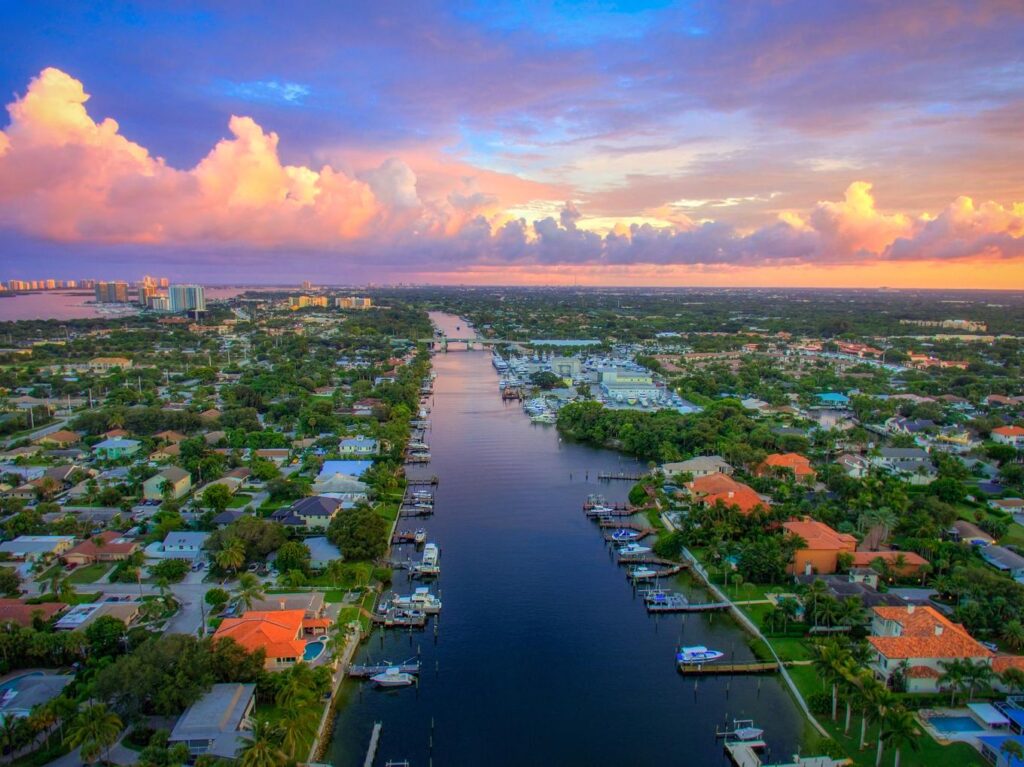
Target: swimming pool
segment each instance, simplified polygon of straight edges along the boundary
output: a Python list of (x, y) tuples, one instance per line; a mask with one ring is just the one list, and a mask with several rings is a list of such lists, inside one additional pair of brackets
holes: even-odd
[(928, 723), (938, 732), (946, 734), (959, 734), (973, 732), (980, 732), (984, 730), (971, 716), (940, 716), (929, 717)]
[(21, 681), (31, 677), (42, 676), (43, 672), (39, 671), (35, 671), (20, 675), (7, 681), (0, 685), (0, 693), (10, 690), (17, 690)]
[(319, 658), (325, 649), (325, 641), (321, 639), (317, 639), (306, 642), (303, 659), (308, 662)]

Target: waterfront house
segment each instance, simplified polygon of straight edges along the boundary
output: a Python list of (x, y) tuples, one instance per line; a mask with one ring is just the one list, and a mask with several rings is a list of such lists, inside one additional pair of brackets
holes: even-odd
[(957, 520), (953, 525), (952, 531), (956, 540), (965, 543), (976, 546), (988, 546), (995, 543), (995, 539), (990, 535), (976, 525), (964, 520)]
[(920, 448), (882, 448), (871, 460), (872, 465), (890, 473), (911, 484), (918, 485), (929, 484), (937, 475), (935, 467), (927, 450)]
[(136, 440), (121, 438), (110, 438), (102, 441), (93, 446), (93, 452), (97, 457), (102, 459), (113, 460), (132, 455), (140, 449), (140, 442)]
[(165, 484), (169, 487), (169, 492), (172, 499), (178, 499), (188, 494), (191, 489), (191, 474), (178, 466), (171, 466), (146, 480), (143, 484), (143, 495), (147, 500), (162, 501)]
[(931, 607), (910, 605), (905, 607), (875, 607), (872, 611), (871, 635), (867, 638), (875, 654), (869, 666), (879, 678), (886, 681), (906, 663), (906, 683), (908, 692), (935, 692), (939, 690), (939, 680), (944, 672), (943, 663), (966, 659), (991, 663), (994, 654), (969, 635), (962, 625), (953, 622)]
[(319, 591), (302, 592), (278, 594), (269, 594), (265, 598), (254, 601), (252, 609), (257, 612), (264, 612), (268, 613), (279, 611), (302, 610), (306, 620), (323, 618), (326, 612), (326, 605), (324, 594)]
[(123, 537), (118, 531), (105, 531), (79, 543), (66, 551), (62, 558), (67, 564), (87, 565), (99, 562), (108, 562), (121, 561), (128, 558), (141, 547), (138, 541)]
[(839, 533), (824, 523), (808, 518), (800, 520), (790, 520), (782, 524), (784, 530), (803, 539), (805, 545), (796, 551), (787, 569), (788, 573), (803, 574), (819, 573), (826, 574), (834, 573), (838, 568), (838, 556), (843, 553), (853, 554), (857, 544), (856, 538), (850, 534)]
[(344, 438), (340, 440), (338, 449), (340, 454), (345, 457), (364, 458), (375, 456), (379, 453), (379, 445), (377, 440), (373, 438), (360, 435), (353, 437)]
[(842, 455), (836, 460), (836, 464), (842, 468), (848, 477), (859, 479), (867, 475), (870, 468), (870, 463), (864, 456), (851, 453), (847, 453)]
[(283, 670), (292, 666), (303, 658), (305, 647), (303, 624), (306, 615), (302, 609), (297, 610), (249, 611), (239, 618), (226, 618), (215, 631), (214, 640), (230, 638), (250, 653), (262, 649), (265, 653), (264, 667), (269, 671)]
[(255, 457), (268, 460), (280, 467), (289, 460), (290, 454), (290, 450), (286, 448), (266, 448), (254, 450)]
[(55, 622), (54, 629), (63, 631), (80, 630), (93, 623), (101, 617), (107, 616), (115, 618), (129, 625), (138, 617), (141, 601), (120, 601), (98, 602), (82, 604), (72, 607)]
[(711, 456), (699, 456), (683, 461), (663, 464), (661, 468), (662, 473), (667, 477), (677, 474), (689, 474), (695, 479), (717, 473), (732, 475), (734, 471), (733, 467), (720, 456), (713, 455)]
[(329, 460), (324, 462), (315, 482), (323, 482), (336, 475), (355, 479), (359, 479), (366, 471), (372, 467), (372, 461), (364, 460)]
[(255, 706), (256, 684), (217, 683), (179, 717), (168, 739), (168, 746), (184, 743), (193, 757), (205, 755), (222, 759), (234, 759), (247, 742), (247, 732), (250, 728), (250, 718)]
[(767, 502), (747, 485), (738, 481), (727, 475), (720, 473), (716, 473), (696, 479), (686, 484), (686, 488), (693, 499), (697, 502), (707, 506), (711, 506), (720, 501), (727, 506), (735, 506), (744, 514), (749, 514), (758, 508), (767, 508)]

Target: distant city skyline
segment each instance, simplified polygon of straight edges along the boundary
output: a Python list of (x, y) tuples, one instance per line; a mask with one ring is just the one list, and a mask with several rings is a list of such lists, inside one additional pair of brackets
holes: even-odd
[(304, 4), (296, 9), (255, 2), (243, 12), (217, 5), (169, 11), (114, 3), (101, 9), (42, 2), (10, 7), (0, 77), (8, 113), (0, 128), (0, 279), (32, 279), (42, 261), (54, 272), (107, 276), (159, 271), (177, 282), (293, 284), (297, 272), (318, 283), (411, 282), (445, 284), (810, 287), (1024, 288), (1024, 165), (1019, 158), (1024, 129), (1024, 5), (996, 0), (977, 2), (702, 4), (638, 2)]

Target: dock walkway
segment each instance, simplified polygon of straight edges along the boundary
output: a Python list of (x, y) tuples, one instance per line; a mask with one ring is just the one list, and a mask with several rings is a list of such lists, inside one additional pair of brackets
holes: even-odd
[(727, 675), (772, 673), (778, 671), (779, 663), (773, 662), (754, 662), (723, 664), (714, 663), (696, 664), (677, 664), (679, 672), (685, 675)]

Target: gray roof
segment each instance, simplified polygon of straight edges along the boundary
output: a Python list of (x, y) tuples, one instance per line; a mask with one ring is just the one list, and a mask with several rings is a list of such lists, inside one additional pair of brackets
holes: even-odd
[(318, 517), (316, 516), (328, 517), (332, 516), (337, 510), (340, 504), (337, 499), (323, 496), (309, 496), (294, 503), (289, 509), (297, 516)]
[(1024, 570), (1024, 557), (1002, 546), (996, 545), (990, 545), (981, 550), (981, 556), (990, 564), (1000, 570)]
[(720, 456), (714, 455), (710, 456), (699, 456), (679, 462), (665, 463), (662, 468), (664, 472), (671, 473), (695, 472), (702, 471), (713, 472), (725, 469), (732, 469), (731, 465)]
[(210, 741), (209, 753), (220, 756), (233, 757), (245, 743), (241, 729), (245, 715), (255, 693), (255, 684), (227, 684), (214, 684), (209, 692), (189, 707), (178, 720), (169, 738), (170, 743), (186, 741)]
[(306, 538), (304, 542), (310, 551), (312, 562), (326, 562), (337, 559), (340, 559), (342, 555), (339, 549), (324, 536)]
[(181, 468), (176, 466), (169, 466), (154, 477), (162, 477), (162, 478), (175, 483), (183, 479), (188, 476), (190, 476), (188, 472)]
[(929, 454), (926, 450), (919, 448), (881, 448), (879, 452), (883, 458), (901, 460), (926, 460), (930, 458)]

